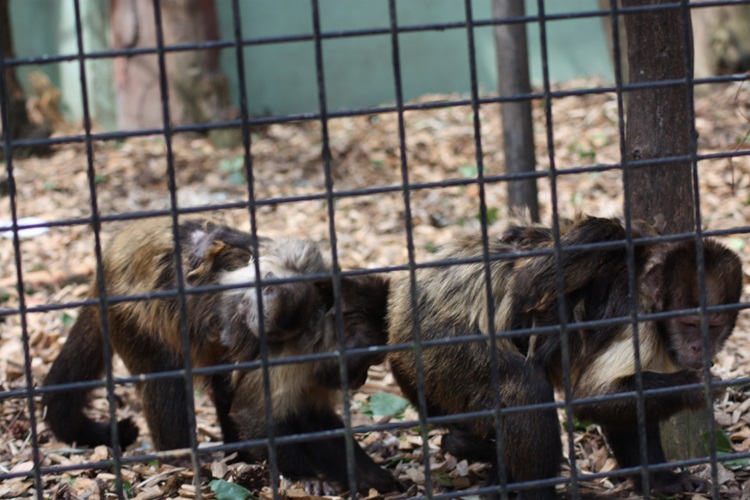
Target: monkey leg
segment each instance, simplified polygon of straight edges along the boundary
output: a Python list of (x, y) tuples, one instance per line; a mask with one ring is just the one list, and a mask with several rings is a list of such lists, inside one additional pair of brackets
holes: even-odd
[[(82, 308), (59, 355), (53, 364), (44, 382), (44, 386), (95, 380), (101, 377), (104, 371), (104, 354), (99, 312), (94, 306)], [(89, 389), (46, 393), (41, 400), (46, 408), (45, 422), (59, 440), (84, 446), (113, 445), (110, 423), (93, 421), (84, 414), (83, 410), (87, 403)], [(133, 443), (137, 439), (138, 429), (129, 417), (117, 423), (119, 442), (123, 449)]]
[[(638, 438), (637, 411), (638, 406), (636, 401), (630, 398), (603, 403), (595, 403), (577, 408), (575, 414), (580, 419), (600, 424), (609, 445), (612, 450), (619, 465), (623, 468), (641, 466), (641, 456)], [(646, 395), (644, 401), (647, 447), (645, 455), (649, 464), (657, 464), (666, 462), (659, 431), (659, 421), (668, 418), (684, 408), (705, 408), (705, 394), (702, 388), (657, 395)], [(683, 474), (676, 473), (668, 470), (662, 470), (649, 473), (651, 489), (667, 494), (689, 491), (700, 491), (706, 487), (705, 481)], [(670, 374), (642, 372), (643, 390), (664, 388), (692, 384), (700, 382), (700, 377), (695, 371), (683, 371)], [(634, 392), (636, 390), (635, 375), (621, 379), (609, 389), (608, 393)], [(637, 487), (641, 489), (641, 479), (639, 474), (633, 477)]]
[[(287, 469), (306, 470), (313, 469), (318, 477), (345, 487), (348, 483), (346, 459), (346, 446), (344, 436), (322, 440), (298, 443), (297, 449), (289, 448), (284, 452), (285, 446), (279, 448), (279, 467), (282, 473)], [(355, 441), (353, 446), (357, 483), (353, 490), (365, 492), (372, 488), (384, 493), (402, 490), (401, 486), (391, 473), (377, 465)], [(343, 423), (334, 412), (316, 411), (298, 417), (289, 423), (289, 429), (294, 429), (294, 433), (311, 433), (343, 428)]]
[(493, 440), (481, 439), (466, 429), (455, 426), (450, 428), (449, 432), (442, 437), (441, 445), (443, 449), (456, 457), (463, 458), (471, 461), (494, 462), (497, 458), (496, 448)]
[[(637, 423), (633, 421), (630, 425), (625, 424), (602, 426), (602, 430), (621, 468), (641, 466), (641, 456), (638, 437), (639, 433)], [(657, 464), (667, 462), (661, 443), (658, 422), (646, 422), (646, 431), (647, 449), (645, 455), (648, 464)]]
[[(165, 450), (190, 447), (191, 428), (189, 424), (185, 383), (183, 378), (164, 379), (150, 380), (142, 384), (142, 399), (144, 412), (151, 434), (154, 447), (158, 450)], [(170, 369), (179, 369), (180, 367), (175, 366)]]
[[(310, 454), (307, 443), (276, 444), (276, 462), (279, 473), (283, 474), (286, 478), (304, 483), (307, 493), (317, 495), (335, 493), (335, 489), (328, 482), (336, 479), (323, 476), (314, 463), (315, 453)], [(266, 420), (263, 405), (248, 404), (240, 392), (234, 399), (234, 406), (231, 416), (239, 435), (240, 440), (245, 441), (264, 440), (268, 439)], [(274, 422), (274, 435), (278, 437), (298, 434), (318, 430), (304, 425), (304, 419), (315, 418), (315, 413), (305, 408), (301, 408), (302, 415), (296, 414)], [(238, 451), (238, 459), (247, 463), (251, 463), (270, 459), (266, 445), (256, 446), (246, 447)], [(319, 446), (321, 442), (317, 441), (313, 445)]]
[[(706, 404), (705, 393), (701, 387), (697, 389), (682, 390), (656, 395), (644, 395), (646, 421), (656, 421), (668, 418), (682, 410), (690, 408), (697, 409), (704, 408)], [(605, 403), (595, 403), (577, 407), (576, 414), (580, 419), (601, 424), (620, 425), (626, 426), (637, 420), (637, 402), (629, 398)], [(698, 373), (691, 371), (682, 371), (669, 374), (650, 372), (642, 372), (643, 390), (659, 389), (701, 383), (701, 378)], [(618, 379), (605, 394), (613, 394), (637, 391), (635, 375)], [(584, 396), (595, 396), (604, 394), (587, 394)], [(576, 395), (577, 398), (585, 395)]]
[[(452, 430), (443, 440), (443, 446), (450, 452), (467, 458), (490, 461), (493, 465), (487, 480), (487, 485), (499, 485), (501, 474), (505, 474), (506, 484), (555, 478), (559, 473), (562, 451), (558, 418), (555, 409), (531, 410), (526, 411), (503, 413), (501, 417), (503, 469), (499, 468), (496, 440), (487, 438), (495, 435), (495, 426), (491, 420), (481, 420), (470, 426)], [(502, 407), (507, 409), (516, 407), (550, 403), (554, 401), (553, 389), (542, 367), (509, 351), (500, 351), (498, 357), (499, 379), (499, 396)], [(541, 488), (518, 490), (517, 499), (556, 499), (554, 485)], [(479, 404), (486, 409), (494, 408), (494, 399), (489, 388)], [(500, 494), (489, 495), (494, 498)]]
[[(557, 412), (553, 409), (527, 411), (502, 414), (502, 424), (504, 456), (508, 482), (523, 482), (558, 477), (562, 455), (562, 447)], [(542, 368), (534, 363), (523, 362), (505, 384), (501, 383), (501, 399), (504, 407), (514, 407), (554, 402), (554, 392)], [(551, 499), (556, 498), (554, 485), (534, 489), (518, 490), (518, 499)], [(496, 463), (495, 470), (499, 472)]]
[[(620, 467), (624, 468), (641, 466), (641, 456), (638, 435), (638, 427), (636, 421), (630, 424), (625, 424), (602, 426), (602, 430), (612, 451)], [(661, 470), (657, 471), (648, 471), (651, 490), (666, 494), (675, 494), (683, 492), (695, 492), (706, 491), (707, 487), (706, 482), (698, 478), (668, 470)], [(646, 433), (647, 449), (645, 454), (648, 465), (662, 464), (667, 462), (662, 446), (658, 421), (646, 421)], [(642, 489), (642, 482), (641, 475), (637, 474), (633, 478), (637, 489)]]
[[(190, 447), (191, 425), (189, 425), (185, 382), (184, 377), (150, 379), (141, 383), (141, 397), (144, 414), (151, 433), (152, 442), (156, 450), (164, 450)], [(115, 347), (132, 374), (147, 374), (162, 371), (180, 370), (185, 367), (182, 358), (161, 342), (156, 334), (141, 332), (123, 322), (119, 323), (122, 330), (112, 332), (113, 343), (117, 340)]]
[(234, 422), (230, 417), (230, 413), (233, 400), (233, 392), (231, 382), (231, 373), (214, 374), (210, 378), (214, 404), (225, 444), (232, 443), (239, 441), (239, 436)]

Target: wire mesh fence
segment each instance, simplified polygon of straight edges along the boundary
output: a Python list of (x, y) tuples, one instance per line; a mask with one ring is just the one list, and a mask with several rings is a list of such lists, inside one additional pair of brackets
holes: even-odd
[[(720, 93), (732, 112), (745, 109), (744, 72), (694, 78), (690, 50), (662, 49), (664, 62), (684, 68), (684, 76), (647, 80), (635, 75), (626, 81), (621, 19), (665, 15), (690, 27), (690, 16), (716, 7), (746, 7), (747, 2), (625, 2), (598, 9), (550, 13), (542, 0), (533, 14), (509, 18), (481, 17), (477, 2), (465, 0), (461, 20), (410, 25), (400, 22), (397, 0), (382, 2), (389, 23), (377, 28), (325, 31), (322, 1), (310, 0), (310, 32), (261, 37), (243, 31), (242, 18), (253, 13), (246, 2), (231, 1), (231, 38), (170, 45), (164, 40), (164, 2), (151, 1), (156, 38), (154, 47), (85, 51), (82, 1), (71, 0), (77, 52), (55, 56), (3, 57), (0, 61), (0, 97), (7, 196), (3, 201), (0, 320), (4, 353), (2, 434), (8, 438), (0, 463), (4, 497), (76, 497), (76, 481), (85, 470), (99, 495), (131, 498), (140, 495), (235, 497), (220, 488), (241, 483), (255, 496), (334, 495), (455, 497), (473, 495), (528, 498), (606, 494), (614, 497), (693, 493), (721, 499), (746, 491), (748, 443), (745, 415), (747, 300), (748, 171), (744, 114), (727, 120), (710, 98)], [(155, 56), (159, 91), (160, 127), (103, 131), (92, 122), (89, 61)], [(49, 138), (13, 138), (11, 71), (61, 63), (78, 65), (83, 122)], [(312, 45), (317, 112), (251, 115), (246, 51), (253, 47), (304, 42)], [(174, 125), (168, 57), (200, 51), (231, 52), (237, 76), (236, 118)], [(388, 39), (394, 104), (331, 110), (326, 41)], [(542, 81), (527, 94), (503, 95), (480, 88), (476, 41), (480, 30), (514, 25), (538, 26)], [(402, 42), (410, 33), (465, 32), (468, 95), (406, 98)], [(551, 80), (548, 26), (576, 19), (597, 19), (611, 26), (615, 84), (592, 79), (566, 86)], [(665, 143), (663, 155), (633, 148), (636, 96), (667, 89), (682, 90), (687, 142), (682, 152)], [(529, 101), (533, 107), (538, 164), (535, 171), (509, 173), (502, 164), (498, 104)], [(643, 208), (642, 198), (675, 204), (676, 177), (645, 189), (633, 174), (687, 164), (689, 204), (658, 214)], [(506, 185), (524, 179), (536, 179), (546, 225), (516, 217), (504, 206)], [(376, 410), (371, 394), (388, 385), (412, 403), (408, 409)], [(240, 146), (220, 151), (195, 134), (239, 129)], [(659, 430), (659, 423), (683, 409), (694, 411), (691, 431)], [(680, 439), (701, 452), (667, 458), (660, 442)], [(387, 380), (361, 397), (368, 371)], [(585, 130), (596, 114), (607, 118), (600, 132)], [(172, 464), (177, 468), (147, 472), (137, 464)], [(663, 118), (658, 99), (644, 123)], [(628, 28), (631, 66), (638, 46)], [(655, 130), (679, 128), (679, 123), (651, 123)], [(261, 466), (227, 471), (232, 461)], [(51, 159), (23, 157), (51, 149)], [(677, 33), (691, 47), (691, 31)], [(207, 425), (204, 407), (215, 407)], [(97, 395), (84, 413), (90, 391)], [(91, 262), (80, 271), (77, 258)]]

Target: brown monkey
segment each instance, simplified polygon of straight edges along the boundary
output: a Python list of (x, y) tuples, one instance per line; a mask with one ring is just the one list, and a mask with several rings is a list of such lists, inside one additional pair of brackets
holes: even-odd
[[(630, 316), (630, 306), (625, 245), (608, 249), (563, 251), (559, 264), (555, 255), (523, 257), (492, 261), (490, 267), (496, 330), (501, 332), (559, 324), (561, 313), (569, 324)], [(553, 389), (562, 389), (564, 385), (559, 333), (501, 337), (495, 342), (499, 387), (493, 390), (489, 342), (473, 342), (426, 348), (423, 353), (424, 384), (428, 415), (442, 415), (493, 409), (496, 391), (503, 407), (553, 402)], [(480, 263), (420, 269), (417, 274), (417, 309), (421, 339), (441, 339), (488, 332), (484, 266)], [(635, 390), (635, 369), (632, 325), (628, 323), (613, 326), (583, 327), (568, 331), (572, 395), (577, 399)], [(638, 323), (643, 386), (646, 390), (701, 382), (704, 356), (700, 317), (693, 315)], [(698, 307), (699, 301), (695, 249), (693, 241), (634, 247), (639, 315)], [(561, 454), (558, 420), (553, 410), (532, 413), (508, 413), (501, 418), (506, 472), (509, 481), (526, 481), (556, 476)], [(599, 423), (620, 465), (627, 468), (640, 465), (635, 399), (625, 399), (573, 407), (577, 418)], [(707, 306), (738, 302), (741, 285), (740, 259), (727, 248), (710, 239), (704, 239)], [(700, 389), (645, 398), (649, 463), (665, 462), (659, 434), (658, 422), (684, 408), (704, 407), (706, 397)], [(496, 463), (495, 426), (490, 418), (453, 425), (442, 445), (453, 454)], [(586, 217), (574, 222), (561, 237), (562, 247), (625, 240), (626, 232), (619, 220)], [(410, 282), (407, 278), (393, 283), (389, 306), (389, 344), (411, 343), (413, 336)], [(508, 254), (525, 249), (552, 248), (551, 229), (514, 227), (488, 246), (491, 254)], [(396, 380), (410, 399), (415, 402), (418, 388), (414, 352), (406, 350), (392, 352), (389, 357)], [(723, 346), (735, 323), (737, 312), (722, 312), (709, 314), (709, 358)], [(463, 239), (440, 250), (437, 259), (483, 257), (481, 237)], [(691, 487), (690, 480), (670, 471), (651, 472), (651, 486), (662, 491)], [(554, 498), (554, 487), (519, 492), (519, 498)], [(557, 265), (562, 266), (565, 300), (560, 311), (557, 290)], [(656, 234), (651, 227), (638, 221), (633, 227), (634, 237)]]
[[(194, 367), (259, 359), (260, 319), (255, 286), (210, 293), (187, 293), (185, 300), (191, 359)], [(263, 331), (272, 357), (333, 351), (339, 346), (333, 321), (335, 306), (331, 279), (271, 283), (263, 286)], [(177, 297), (109, 303), (107, 310), (111, 344), (132, 373), (148, 373), (183, 368)], [(127, 296), (177, 288), (171, 220), (160, 219), (137, 222), (116, 235), (102, 258), (107, 296)], [(237, 285), (255, 282), (251, 235), (205, 219), (185, 217), (178, 226), (183, 271), (187, 289), (211, 285)], [(271, 367), (274, 418), (290, 426), (290, 432), (303, 432), (306, 426), (335, 428), (343, 425), (333, 410), (333, 402), (341, 387), (337, 359)], [(388, 281), (375, 276), (340, 279), (346, 346), (356, 348), (385, 343), (385, 312)], [(263, 405), (263, 391), (245, 381), (261, 377), (261, 370), (251, 370), (234, 378), (228, 372), (209, 376), (210, 384), (225, 442), (236, 442), (241, 437), (265, 437), (254, 432), (256, 428), (265, 428), (265, 414), (256, 410)], [(185, 383), (180, 377), (145, 381), (140, 385), (144, 411), (156, 450), (189, 447), (190, 428), (187, 421)], [(100, 378), (104, 369), (100, 312), (99, 306), (84, 306), (45, 382), (46, 386)], [(111, 444), (109, 424), (94, 422), (83, 413), (88, 391), (47, 392), (42, 399), (47, 408), (46, 423), (60, 440), (86, 445)], [(258, 264), (265, 281), (331, 272), (316, 245), (310, 241), (260, 239)], [(343, 456), (319, 461), (314, 451), (280, 453), (279, 470), (291, 478), (347, 483)], [(360, 448), (355, 447), (359, 489), (374, 487), (384, 492), (398, 486), (391, 475), (377, 466)], [(383, 359), (383, 354), (347, 358), (350, 387), (364, 383), (368, 366)], [(138, 430), (129, 418), (118, 422), (120, 443), (124, 448), (135, 440)], [(311, 393), (327, 394), (326, 404), (309, 398)], [(342, 438), (326, 441), (328, 447), (344, 446)], [(299, 463), (312, 463), (316, 467), (300, 468)]]

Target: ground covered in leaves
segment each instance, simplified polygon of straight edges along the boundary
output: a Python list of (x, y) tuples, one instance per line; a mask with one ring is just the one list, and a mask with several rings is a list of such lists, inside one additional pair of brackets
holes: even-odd
[[(268, 126), (252, 131), (252, 150), (256, 198), (265, 202), (256, 211), (260, 234), (310, 238), (331, 245), (321, 147), (321, 123), (311, 122)], [(620, 162), (616, 97), (611, 93), (553, 100), (554, 162), (561, 175), (557, 180), (558, 210), (563, 217), (583, 212), (614, 216), (622, 210), (622, 181), (620, 170), (575, 173), (565, 170)], [(82, 301), (95, 266), (93, 232), (88, 224), (72, 224), (26, 234), (20, 243), (26, 307)], [(166, 209), (169, 205), (165, 139), (156, 137), (93, 144), (98, 208), (105, 216)], [(338, 198), (334, 206), (335, 241), (342, 268), (377, 268), (407, 264), (404, 197), (400, 189)], [(402, 178), (397, 114), (330, 120), (331, 171), (336, 192), (400, 186)], [(410, 182), (424, 184), (448, 180), (462, 181), (476, 177), (477, 163), (471, 106), (405, 112), (407, 164)], [(50, 222), (87, 218), (92, 214), (84, 145), (55, 146), (50, 156), (15, 160), (18, 215)], [(241, 149), (217, 149), (207, 139), (177, 135), (173, 142), (179, 207), (200, 207), (248, 200)], [(750, 158), (740, 157), (700, 161), (701, 211), (705, 228), (745, 230), (722, 239), (742, 255), (745, 268), (743, 301), (750, 299), (750, 245), (746, 237), (750, 218)], [(77, 312), (74, 308), (0, 316), (0, 389), (7, 391), (27, 388), (22, 337), (23, 320), (28, 334), (33, 385), (40, 385)], [(410, 193), (416, 260), (425, 261), (438, 244), (479, 228), (479, 188), (471, 183), (449, 187), (423, 187)], [(750, 89), (736, 85), (697, 88), (696, 111), (700, 155), (748, 150)], [(357, 437), (375, 459), (393, 470), (414, 495), (424, 492), (426, 474), (421, 433), (410, 429), (366, 433)], [(121, 475), (129, 498), (195, 498), (194, 472), (188, 463), (166, 459), (123, 464)], [(27, 399), (3, 398), (0, 413), (0, 473), (30, 470), (33, 452)], [(373, 367), (368, 383), (350, 399), (354, 426), (418, 418), (410, 406), (393, 417), (383, 416), (399, 400), (383, 396), (399, 392), (385, 366)], [(202, 455), (201, 488), (204, 498), (217, 495), (215, 489), (237, 483), (262, 499), (270, 496), (264, 465), (231, 463), (221, 454)], [(727, 439), (720, 451), (750, 452), (750, 392), (741, 384), (731, 387), (715, 406), (716, 421)], [(112, 470), (84, 469), (43, 475), (45, 498), (106, 498), (116, 487)], [(429, 430), (429, 472), (436, 491), (464, 489), (480, 484), (488, 465), (461, 461), (439, 450), (440, 430)], [(744, 311), (726, 349), (718, 355), (713, 371), (723, 379), (745, 378), (750, 370), (750, 316)], [(112, 457), (107, 448), (78, 449), (56, 442), (42, 422), (36, 420), (43, 465), (74, 465)], [(595, 425), (576, 431), (575, 463), (581, 473), (608, 471), (616, 467)], [(482, 159), (488, 176), (502, 174), (504, 166), (498, 105), (481, 106)], [(0, 311), (19, 307), (14, 249), (7, 234), (0, 238)], [(750, 466), (740, 460), (719, 468), (721, 498), (750, 498)], [(142, 431), (137, 445), (123, 452), (126, 458), (153, 452), (133, 387), (119, 387), (119, 416), (133, 415)], [(214, 445), (221, 435), (207, 394), (195, 394), (200, 446)], [(485, 186), (491, 234), (501, 230), (507, 218), (505, 184), (498, 183)], [(534, 103), (537, 169), (548, 170), (550, 162), (542, 102)], [(613, 479), (585, 480), (585, 489), (610, 492), (613, 498), (632, 496), (628, 483)], [(33, 479), (21, 477), (0, 483), (0, 499), (33, 495)], [(214, 215), (245, 230), (250, 227), (247, 209), (219, 210)], [(545, 221), (551, 220), (550, 181), (541, 179), (539, 196)], [(107, 405), (103, 390), (98, 390), (90, 411), (98, 418), (107, 419)], [(10, 202), (5, 194), (0, 200), (0, 227), (9, 224)], [(104, 222), (104, 242), (123, 222)], [(306, 496), (296, 485), (284, 484), (288, 497)], [(597, 82), (571, 82), (564, 87), (589, 86)], [(38, 396), (34, 402), (37, 418), (43, 415)], [(446, 100), (449, 96), (426, 96), (422, 101)], [(117, 374), (127, 374), (119, 364)]]

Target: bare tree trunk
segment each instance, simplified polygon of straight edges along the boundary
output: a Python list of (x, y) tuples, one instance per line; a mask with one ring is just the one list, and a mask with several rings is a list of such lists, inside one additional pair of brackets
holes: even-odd
[[(29, 127), (29, 122), (25, 104), (25, 99), (23, 90), (16, 76), (14, 67), (6, 67), (5, 74), (6, 87), (7, 91), (8, 117), (10, 137), (14, 139), (20, 138)], [(9, 4), (8, 0), (0, 0), (0, 36), (2, 36), (2, 42), (3, 54), (5, 58), (13, 58), (14, 54), (10, 21), (9, 16)]]
[[(498, 71), (498, 88), (500, 97), (507, 97), (531, 92), (528, 64), (526, 29), (525, 23), (499, 25), (495, 26), (495, 35)], [(531, 108), (531, 101), (525, 100), (514, 102), (504, 102), (501, 106), (505, 168), (506, 173), (535, 172), (535, 158)], [(539, 221), (539, 211), (536, 178), (507, 182), (508, 203), (510, 211), (520, 212), (526, 210), (533, 221)], [(520, 17), (524, 15), (524, 2), (516, 0), (493, 0), (493, 17), (498, 18)]]
[(748, 27), (750, 23), (750, 5), (727, 5), (693, 9), (692, 20), (694, 28), (695, 46), (695, 73), (697, 77), (707, 77), (722, 73), (741, 73), (747, 71), (750, 67), (750, 31)]
[[(694, 131), (689, 112), (690, 89), (684, 84), (629, 92), (626, 131), (626, 154), (629, 161), (644, 160), (689, 154)], [(652, 82), (674, 79), (684, 79), (692, 70), (692, 47), (685, 44), (685, 30), (691, 30), (689, 15), (686, 22), (681, 9), (676, 9), (625, 15), (631, 83)], [(666, 233), (694, 231), (694, 203), (690, 161), (682, 161), (636, 168), (629, 167), (625, 174), (630, 176), (631, 196), (631, 215), (656, 225)], [(702, 456), (705, 451), (700, 437), (706, 428), (705, 411), (679, 413), (662, 426), (662, 440), (668, 459)], [(625, 7), (665, 4), (673, 0), (621, 0)]]
[[(725, 73), (742, 73), (750, 69), (750, 30), (746, 29), (750, 21), (750, 5), (725, 5), (691, 9), (694, 40), (694, 71), (696, 77), (703, 78)], [(628, 68), (626, 60), (626, 31), (624, 27), (624, 16), (619, 16), (619, 32), (623, 81), (628, 81)], [(612, 57), (614, 50), (612, 22), (610, 17), (602, 17), (603, 26), (609, 47), (610, 57)], [(600, 9), (610, 9), (612, 0), (598, 0)], [(696, 3), (704, 0), (689, 0)]]
[[(232, 112), (228, 84), (225, 76), (220, 72), (218, 49), (171, 52), (165, 54), (171, 117), (174, 125), (197, 123), (228, 119)], [(162, 127), (160, 79), (157, 54), (114, 58), (115, 83), (117, 88), (119, 125), (123, 128), (130, 129)], [(165, 45), (178, 45), (218, 39), (218, 26), (214, 0), (161, 0), (163, 36)], [(153, 0), (111, 0), (113, 43), (114, 48), (148, 48), (156, 46), (156, 31), (153, 7)]]

